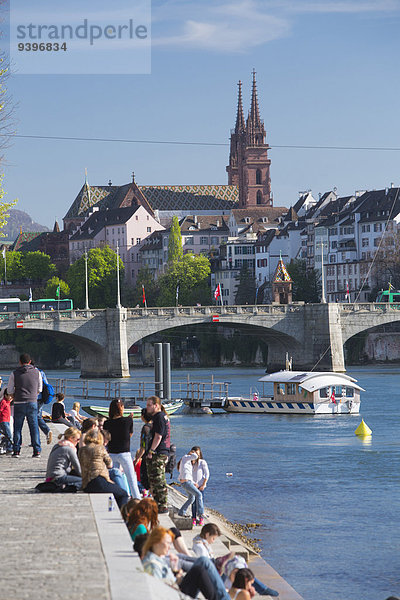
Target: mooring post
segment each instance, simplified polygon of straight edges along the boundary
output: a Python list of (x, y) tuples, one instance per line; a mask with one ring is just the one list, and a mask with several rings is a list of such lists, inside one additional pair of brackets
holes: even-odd
[(162, 354), (163, 380), (163, 384), (164, 400), (171, 400), (171, 364), (170, 343), (162, 343)]
[(163, 398), (163, 366), (162, 347), (162, 343), (154, 343), (154, 367), (155, 389), (155, 395), (159, 397), (159, 398)]

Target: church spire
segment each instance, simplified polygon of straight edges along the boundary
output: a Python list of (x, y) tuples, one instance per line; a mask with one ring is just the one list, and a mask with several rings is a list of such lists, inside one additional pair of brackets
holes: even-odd
[(245, 124), (243, 112), (242, 95), (242, 83), (239, 79), (238, 86), (238, 96), (237, 115), (235, 129), (235, 133), (239, 133), (243, 132), (245, 128)]
[(254, 128), (261, 128), (261, 121), (259, 111), (257, 92), (256, 81), (256, 72), (253, 68), (253, 76), (252, 95), (250, 115), (251, 123)]

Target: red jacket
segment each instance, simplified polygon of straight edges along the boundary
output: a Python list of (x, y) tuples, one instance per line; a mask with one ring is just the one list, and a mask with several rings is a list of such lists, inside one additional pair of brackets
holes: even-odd
[(3, 398), (0, 402), (0, 422), (10, 422), (11, 416), (11, 411), (10, 407), (11, 399), (7, 399)]

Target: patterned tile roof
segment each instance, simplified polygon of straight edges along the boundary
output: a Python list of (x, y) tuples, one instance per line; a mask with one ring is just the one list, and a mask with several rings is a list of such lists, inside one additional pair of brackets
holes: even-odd
[(103, 206), (107, 203), (111, 204), (114, 197), (120, 188), (117, 186), (90, 186), (85, 183), (82, 187), (73, 203), (64, 218), (71, 218), (79, 216), (84, 216), (87, 211), (93, 206), (99, 203), (99, 207), (102, 209), (107, 207)]
[(138, 186), (141, 191), (147, 199), (154, 210), (158, 209), (163, 211), (172, 210), (229, 210), (237, 206), (239, 198), (238, 186), (232, 185), (179, 185), (177, 186)]
[(18, 236), (13, 244), (10, 248), (10, 250), (17, 251), (35, 251), (39, 249), (40, 243), (40, 238), (44, 232), (21, 232)]

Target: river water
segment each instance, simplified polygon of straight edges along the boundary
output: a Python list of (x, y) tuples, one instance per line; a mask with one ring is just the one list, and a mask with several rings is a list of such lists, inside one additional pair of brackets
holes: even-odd
[[(231, 521), (261, 523), (255, 533), (265, 559), (307, 600), (383, 600), (391, 594), (400, 594), (400, 374), (397, 366), (349, 367), (347, 372), (355, 377), (366, 391), (362, 394), (361, 415), (321, 416), (221, 414), (209, 415), (173, 415), (172, 420), (172, 440), (177, 446), (178, 458), (193, 445), (200, 445), (210, 466), (211, 476), (206, 492), (206, 505), (219, 510)], [(231, 382), (230, 394), (248, 394), (251, 387), (263, 373), (261, 369), (220, 368), (213, 370), (216, 380)], [(363, 441), (353, 434), (362, 416), (373, 432), (369, 441)], [(210, 369), (174, 371), (173, 376), (182, 380), (188, 371), (194, 381), (210, 376)], [(131, 374), (138, 380), (151, 374), (150, 369), (135, 369)], [(72, 377), (80, 374), (69, 372), (48, 372), (49, 377)], [(136, 449), (140, 427), (137, 422), (132, 445)]]

